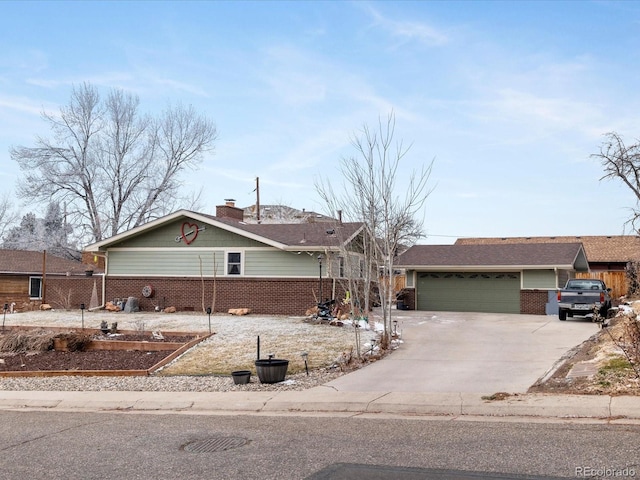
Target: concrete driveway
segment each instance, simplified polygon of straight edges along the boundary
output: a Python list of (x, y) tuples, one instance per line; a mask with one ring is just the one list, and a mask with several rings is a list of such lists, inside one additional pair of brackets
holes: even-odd
[(523, 393), (555, 365), (565, 352), (580, 344), (598, 331), (598, 325), (583, 317), (560, 321), (554, 316), (475, 313), (395, 311), (392, 317), (397, 320), (404, 344), (399, 349), (381, 361), (327, 383), (326, 386), (345, 392), (400, 392), (451, 393), (456, 392), (490, 394), (498, 392)]

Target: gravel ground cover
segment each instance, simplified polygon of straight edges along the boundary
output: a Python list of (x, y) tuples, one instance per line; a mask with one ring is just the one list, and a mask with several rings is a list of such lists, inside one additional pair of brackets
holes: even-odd
[[(166, 391), (301, 390), (325, 383), (353, 369), (366, 364), (356, 359), (356, 330), (352, 325), (336, 326), (308, 323), (304, 317), (285, 317), (213, 315), (209, 319), (207, 315), (192, 313), (169, 314), (152, 312), (134, 313), (84, 312), (84, 319), (79, 311), (38, 311), (6, 315), (5, 325), (45, 326), (76, 328), (98, 328), (104, 319), (110, 324), (117, 322), (119, 330), (135, 330), (139, 332), (192, 332), (209, 333), (210, 329), (214, 334), (153, 375), (146, 377), (24, 377), (0, 379), (0, 390), (85, 390)], [(277, 384), (260, 384), (255, 372), (254, 362), (257, 357), (258, 335), (260, 339), (260, 359), (272, 354), (277, 358), (289, 359), (289, 369), (285, 381)], [(371, 340), (377, 338), (377, 333), (366, 325), (358, 330), (361, 353), (371, 349)], [(236, 370), (252, 370), (251, 383), (244, 385), (235, 385), (230, 374)], [(306, 367), (302, 356), (303, 352), (309, 353)], [(376, 359), (375, 350), (368, 360)]]

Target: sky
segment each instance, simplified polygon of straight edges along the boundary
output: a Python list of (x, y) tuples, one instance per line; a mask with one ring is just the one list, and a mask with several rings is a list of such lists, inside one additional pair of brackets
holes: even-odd
[[(342, 188), (341, 159), (357, 155), (351, 140), (392, 112), (396, 120), (395, 139), (410, 147), (397, 172), (398, 195), (403, 195), (410, 173), (434, 162), (428, 184), (431, 192), (421, 213), (426, 235), (420, 243), (450, 244), (460, 237), (500, 237), (626, 234), (624, 224), (636, 202), (631, 191), (619, 181), (601, 180), (603, 167), (592, 155), (598, 152), (606, 133), (616, 131), (629, 143), (640, 137), (640, 2), (578, 1), (304, 1), (296, 2), (150, 1), (0, 1), (0, 193), (14, 194), (22, 172), (8, 154), (12, 146), (35, 146), (35, 137), (51, 135), (41, 113), (55, 114), (69, 102), (72, 88), (88, 81), (105, 96), (114, 87), (139, 96), (141, 111), (157, 114), (171, 104), (190, 105), (215, 122), (218, 132), (215, 151), (207, 154), (197, 171), (189, 171), (183, 177), (187, 191), (203, 188), (203, 213), (215, 213), (215, 206), (232, 197), (240, 208), (254, 204), (256, 178), (260, 179), (260, 204), (279, 204), (327, 213), (314, 184), (326, 178), (337, 189)], [(23, 214), (38, 207), (18, 203)]]

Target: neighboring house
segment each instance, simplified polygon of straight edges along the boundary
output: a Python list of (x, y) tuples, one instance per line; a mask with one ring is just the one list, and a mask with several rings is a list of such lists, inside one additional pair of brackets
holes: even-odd
[[(627, 281), (625, 273), (629, 261), (640, 261), (640, 237), (635, 235), (622, 235), (618, 236), (567, 236), (533, 237), (473, 238), (461, 238), (456, 241), (456, 245), (509, 244), (558, 243), (574, 243), (579, 242), (583, 244), (589, 267), (588, 275), (602, 279), (607, 285), (613, 289), (613, 296), (618, 297), (627, 293)], [(588, 274), (577, 274), (579, 278)]]
[(305, 209), (300, 210), (284, 205), (260, 205), (258, 213), (258, 208), (255, 204), (243, 209), (244, 213), (244, 221), (248, 223), (296, 223), (335, 222), (337, 219), (312, 211), (308, 211)]
[[(234, 308), (249, 308), (255, 313), (301, 315), (319, 300), (322, 286), (324, 298), (335, 298), (340, 294), (337, 279), (342, 276), (344, 263), (339, 254), (341, 244), (351, 244), (362, 231), (360, 224), (336, 223), (251, 224), (244, 222), (244, 211), (230, 201), (216, 208), (216, 216), (182, 210), (89, 246), (84, 250), (91, 255), (105, 258), (105, 289), (107, 301), (138, 296), (143, 311), (173, 306), (182, 311), (204, 311), (208, 306), (219, 312)], [(317, 258), (322, 254), (322, 264)]]
[(90, 267), (79, 262), (35, 251), (1, 249), (0, 254), (0, 309), (5, 305), (15, 303), (16, 310), (26, 310), (38, 308), (42, 302), (48, 303), (57, 308), (79, 308), (81, 303), (85, 303), (88, 309), (91, 300), (94, 283), (100, 283), (102, 278), (88, 278), (87, 271)]
[(557, 313), (556, 290), (578, 272), (589, 271), (587, 260), (582, 243), (534, 243), (526, 244), (448, 245), (415, 245), (398, 257), (396, 265), (406, 270), (406, 283), (404, 303), (411, 309), (439, 311), (463, 311), (509, 313), (544, 314)]

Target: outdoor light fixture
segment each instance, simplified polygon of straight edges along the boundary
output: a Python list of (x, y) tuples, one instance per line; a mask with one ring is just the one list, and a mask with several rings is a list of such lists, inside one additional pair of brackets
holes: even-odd
[(398, 336), (397, 335), (397, 328), (398, 320), (393, 320), (394, 326), (394, 335)]
[(83, 303), (81, 303), (80, 306), (82, 317), (82, 328), (84, 331), (84, 316), (85, 304)]
[(305, 366), (305, 368), (307, 376), (309, 375), (308, 364), (308, 352), (304, 351), (305, 352), (301, 352), (301, 357), (303, 358)]
[(211, 333), (212, 332), (211, 327), (211, 317), (212, 309), (211, 307), (207, 307), (206, 310), (207, 315), (208, 313), (209, 325), (209, 333)]
[(320, 304), (323, 300), (322, 285), (322, 261), (325, 257), (321, 254), (319, 254), (317, 258), (318, 259), (319, 269), (319, 300)]

